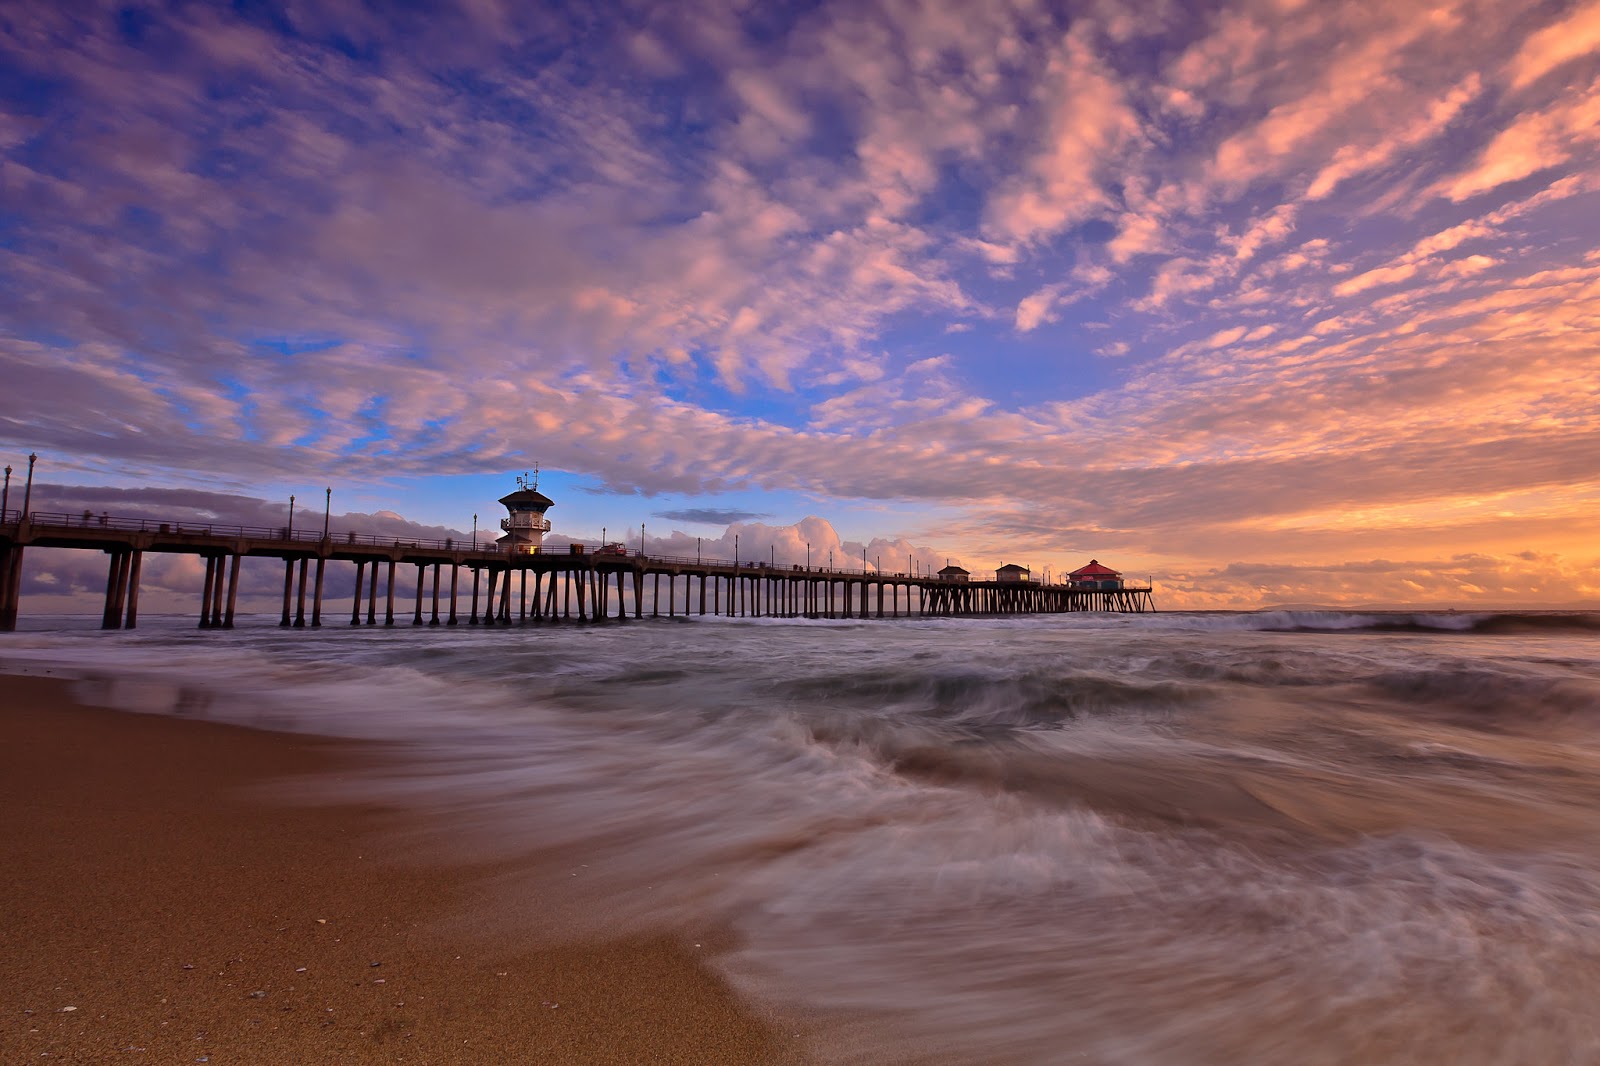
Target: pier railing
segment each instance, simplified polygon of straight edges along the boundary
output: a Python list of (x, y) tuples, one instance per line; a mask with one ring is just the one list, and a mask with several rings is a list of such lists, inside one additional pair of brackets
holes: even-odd
[[(280, 626), (305, 627), (309, 591), (311, 627), (321, 627), (327, 563), (351, 563), (356, 573), (349, 624), (360, 624), (364, 601), (366, 625), (376, 624), (379, 583), (384, 582), (384, 625), (394, 625), (399, 566), (416, 566), (412, 625), (423, 625), (426, 570), (432, 567), (430, 625), (457, 624), (460, 569), (470, 570), (470, 625), (511, 623), (514, 578), (518, 621), (569, 620), (597, 620), (627, 616), (630, 583), (633, 618), (676, 613), (705, 615), (839, 618), (900, 617), (903, 593), (906, 616), (932, 617), (1155, 610), (1150, 589), (1082, 590), (1018, 581), (951, 582), (921, 571), (889, 573), (869, 566), (827, 566), (759, 559), (728, 559), (631, 552), (623, 541), (597, 543), (558, 537), (530, 552), (513, 543), (486, 543), (476, 529), (471, 539), (436, 539), (328, 528), (325, 523), (252, 525), (76, 512), (14, 511), (7, 506), (0, 516), (0, 632), (16, 629), (24, 550), (33, 547), (104, 552), (108, 557), (103, 629), (135, 627), (142, 560), (146, 552), (187, 553), (205, 562), (199, 628), (233, 628), (242, 559), (248, 556), (281, 558), (284, 570)], [(441, 621), (441, 570), (449, 568), (447, 619)], [(487, 601), (480, 612), (480, 594), (487, 583)], [(533, 584), (532, 613), (527, 595), (530, 576)]]
[[(319, 545), (326, 539), (334, 543), (384, 547), (393, 546), (499, 554), (505, 554), (495, 543), (480, 542), (475, 546), (469, 538), (430, 539), (346, 531), (329, 532), (325, 538), (320, 528), (292, 529), (287, 526), (262, 526), (207, 522), (200, 520), (166, 520), (116, 517), (107, 514), (47, 512), (32, 511), (28, 514), (29, 526), (35, 531), (54, 529), (83, 530), (99, 530), (281, 541)], [(5, 524), (20, 524), (20, 513), (13, 510), (6, 513)]]
[[(298, 528), (207, 522), (199, 520), (166, 520), (112, 516), (107, 514), (30, 511), (27, 517), (32, 532), (52, 530), (102, 530), (113, 532), (225, 538), (283, 542), (319, 546), (326, 540), (332, 544), (385, 548), (407, 548), (470, 553), (476, 556), (506, 557), (508, 550), (493, 542), (472, 542), (471, 538), (427, 539), (343, 530), (324, 535), (319, 527)], [(670, 555), (615, 550), (617, 542), (591, 542), (562, 539), (531, 554), (549, 557), (574, 557), (658, 566), (714, 567), (770, 576), (789, 574), (820, 575), (939, 582), (935, 574), (881, 570), (870, 567), (824, 565)], [(1018, 587), (1079, 590), (1079, 585), (1018, 582)], [(5, 510), (0, 525), (19, 526), (23, 514), (14, 508)], [(1145, 587), (1127, 586), (1126, 591), (1149, 591)]]
[[(103, 530), (115, 532), (197, 536), (287, 542), (318, 546), (326, 539), (333, 543), (377, 547), (396, 547), (463, 552), (501, 557), (509, 552), (492, 541), (472, 543), (471, 538), (429, 539), (341, 530), (329, 532), (325, 539), (320, 527), (300, 528), (209, 522), (201, 520), (167, 520), (114, 516), (107, 514), (30, 511), (27, 519), (32, 530)], [(810, 565), (674, 555), (603, 550), (616, 543), (559, 540), (532, 554), (555, 557), (568, 556), (637, 561), (653, 564), (720, 567), (771, 573), (788, 572), (925, 579), (932, 576), (857, 567)], [(21, 511), (9, 508), (0, 524), (20, 525)]]

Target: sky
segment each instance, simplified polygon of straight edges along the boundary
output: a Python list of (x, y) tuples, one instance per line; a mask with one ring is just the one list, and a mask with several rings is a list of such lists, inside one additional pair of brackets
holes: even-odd
[[(516, 2), (10, 3), (0, 11), (0, 445), (18, 480), (36, 451), (34, 509), (287, 518), (289, 495), (351, 528), (489, 529), (517, 475), (536, 469), (558, 534), (670, 545), (794, 554), (803, 542), (895, 569), (954, 561), (978, 573), (1010, 561), (1058, 574), (1094, 558), (1155, 585), (1161, 608), (1251, 608), (1283, 604), (1567, 605), (1600, 603), (1600, 366), (1600, 2), (1182, 2)], [(35, 569), (32, 580), (86, 593), (101, 580)]]

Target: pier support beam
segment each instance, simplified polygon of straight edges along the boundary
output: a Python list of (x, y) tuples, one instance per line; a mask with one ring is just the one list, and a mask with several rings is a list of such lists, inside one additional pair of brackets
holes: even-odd
[(423, 623), (423, 592), (426, 567), (421, 563), (416, 563), (417, 568), (414, 611), (412, 625), (420, 627)]
[(291, 600), (293, 588), (293, 578), (294, 560), (286, 557), (282, 602), (282, 609), (280, 627), (289, 627), (291, 623)]
[(126, 613), (124, 624), (125, 629), (135, 629), (137, 624), (139, 590), (142, 565), (142, 550), (135, 549), (131, 554), (130, 565), (127, 587)]
[[(230, 626), (224, 626), (223, 610), (224, 600), (224, 557), (218, 557), (216, 570), (215, 581), (212, 591), (211, 628), (233, 628)], [(237, 562), (239, 556), (235, 555), (231, 557)]]
[(356, 560), (356, 571), (350, 625), (355, 626), (360, 625), (360, 613), (366, 564), (364, 560)]
[(125, 592), (126, 568), (129, 552), (112, 550), (108, 552), (109, 558), (106, 587), (104, 599), (101, 629), (120, 629), (122, 607), (122, 597)]
[(326, 558), (318, 557), (316, 564), (314, 582), (313, 607), (312, 613), (311, 626), (315, 628), (321, 626), (321, 618)]
[(218, 559), (215, 555), (205, 555), (206, 566), (201, 597), (201, 608), (198, 628), (207, 629), (211, 627), (211, 611), (210, 607), (214, 581), (217, 581)]
[(478, 611), (481, 568), (477, 566), (472, 566), (473, 582), (471, 605), (469, 616), (469, 625), (479, 625)]
[(299, 560), (296, 610), (294, 624), (294, 628), (304, 628), (306, 623), (306, 615), (305, 611), (306, 603), (309, 565), (310, 561), (309, 557), (303, 557)]
[(458, 625), (457, 612), (458, 578), (459, 564), (452, 562), (450, 589), (450, 606), (446, 624), (451, 626)]
[(0, 546), (0, 631), (8, 632), (15, 631), (19, 607), (23, 552), (23, 547), (19, 544)]
[(387, 569), (386, 604), (385, 625), (391, 627), (394, 623), (395, 591), (395, 574), (396, 564), (395, 560), (389, 559)]
[[(235, 623), (239, 578), (242, 556), (237, 553), (230, 556), (225, 612), (222, 616), (221, 623), (222, 628), (233, 630)], [(221, 581), (221, 562), (219, 559), (218, 568), (218, 580)], [(213, 596), (217, 595), (216, 589)]]
[(440, 622), (439, 612), (441, 564), (435, 562), (432, 569), (432, 596), (430, 626), (438, 626)]
[(499, 574), (491, 565), (487, 569), (488, 579), (486, 593), (486, 606), (480, 624), (493, 625), (495, 612), (495, 599)]

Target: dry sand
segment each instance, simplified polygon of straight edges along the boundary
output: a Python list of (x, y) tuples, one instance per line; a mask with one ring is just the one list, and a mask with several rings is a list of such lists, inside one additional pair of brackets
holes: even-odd
[(489, 872), (449, 860), (384, 862), (407, 814), (368, 806), (293, 806), (272, 802), (263, 786), (299, 776), (352, 774), (383, 755), (356, 745), (76, 705), (67, 684), (44, 677), (0, 677), (0, 1062), (286, 1063), (798, 1063), (800, 1038), (742, 1004), (687, 946), (670, 937), (534, 947), (516, 939), (486, 940), (447, 920), (472, 905), (474, 883)]

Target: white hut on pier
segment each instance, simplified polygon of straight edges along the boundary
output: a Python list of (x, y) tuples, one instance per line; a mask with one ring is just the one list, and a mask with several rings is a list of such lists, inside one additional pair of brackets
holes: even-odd
[(509, 554), (534, 554), (540, 552), (543, 535), (551, 529), (551, 523), (543, 515), (554, 502), (536, 489), (536, 481), (530, 482), (525, 475), (518, 478), (518, 490), (498, 500), (508, 509), (509, 515), (499, 523), (506, 535), (497, 541), (501, 549)]

